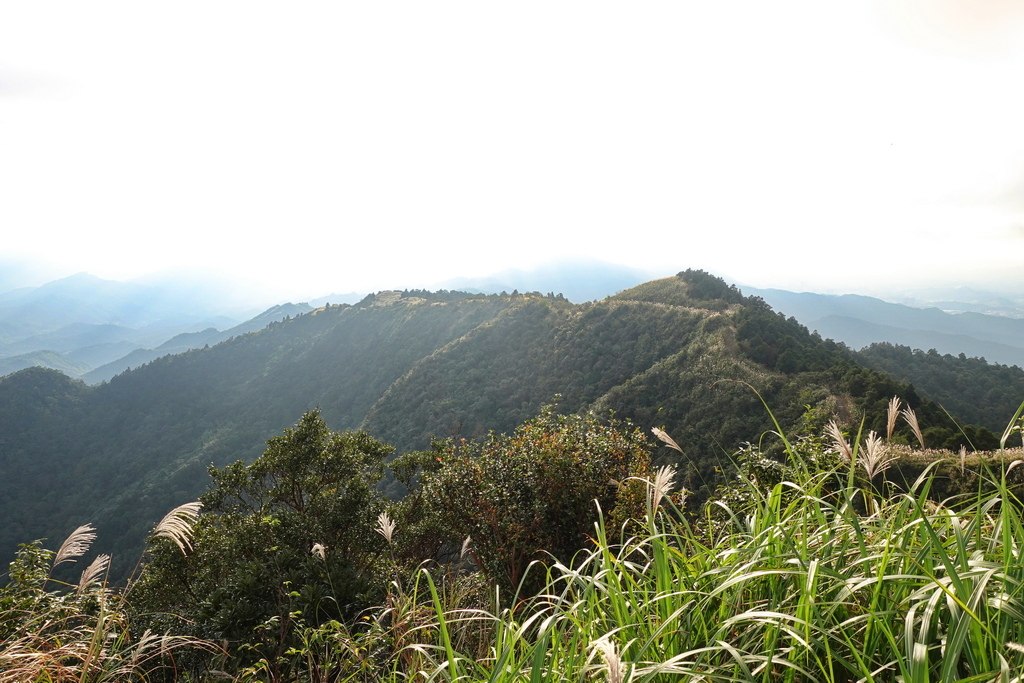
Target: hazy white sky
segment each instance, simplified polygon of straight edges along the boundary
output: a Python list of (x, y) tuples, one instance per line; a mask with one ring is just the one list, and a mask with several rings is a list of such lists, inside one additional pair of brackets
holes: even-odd
[(900, 0), (852, 2), (480, 2), (252, 2), (179, 0), (173, 3), (0, 0), (0, 258), (50, 263), (49, 275), (84, 271), (120, 280), (171, 267), (214, 267), (251, 276), (287, 297), (431, 284), (456, 275), (478, 275), (573, 254), (671, 273), (689, 267), (708, 269), (747, 284), (822, 291), (869, 291), (931, 281), (1024, 287), (1024, 4), (1016, 0)]

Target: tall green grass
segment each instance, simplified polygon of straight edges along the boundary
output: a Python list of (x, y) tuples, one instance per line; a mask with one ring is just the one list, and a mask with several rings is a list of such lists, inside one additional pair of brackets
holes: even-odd
[[(300, 681), (483, 682), (611, 681), (806, 682), (901, 681), (905, 683), (1024, 682), (1024, 523), (1021, 503), (1006, 480), (1022, 462), (979, 458), (980, 475), (975, 493), (937, 502), (931, 494), (937, 463), (900, 489), (860, 462), (856, 444), (841, 458), (822, 439), (785, 440), (788, 462), (777, 481), (742, 475), (733, 483), (735, 495), (721, 497), (696, 518), (683, 512), (680, 494), (670, 495), (673, 470), (663, 468), (649, 485), (646, 516), (620, 529), (608, 527), (597, 509), (590, 547), (569, 563), (533, 564), (530, 572), (544, 572), (545, 588), (541, 595), (504, 597), (490, 593), (478, 575), (434, 566), (406, 575), (396, 570), (386, 603), (351, 626), (334, 622), (302, 629), (302, 646), (287, 651)], [(7, 607), (21, 615), (0, 655), (6, 667), (34, 658), (41, 665), (20, 678), (0, 673), (0, 680), (142, 680), (146, 672), (130, 659), (156, 642), (115, 642), (129, 633), (102, 601), (113, 599), (102, 585), (84, 578), (71, 599), (46, 589), (53, 554), (39, 550), (20, 583), (30, 588)], [(268, 681), (279, 668), (267, 662), (234, 674), (235, 680)], [(53, 622), (57, 604), (74, 604), (70, 620)], [(36, 635), (62, 639), (82, 652), (58, 654), (59, 641), (44, 642)], [(384, 517), (380, 532), (387, 538), (402, 531)], [(83, 608), (78, 595), (91, 592), (96, 602)], [(48, 600), (47, 609), (33, 609), (33, 599)], [(51, 621), (33, 626), (36, 616)]]
[[(403, 647), (405, 655), (383, 660), (375, 675), (379, 680), (432, 681), (644, 681), (903, 681), (908, 683), (1024, 680), (1024, 526), (1019, 502), (1006, 483), (1005, 469), (990, 469), (975, 495), (936, 503), (930, 499), (931, 468), (905, 490), (880, 492), (849, 463), (821, 470), (820, 441), (788, 444), (792, 476), (764, 490), (749, 480), (742, 510), (720, 502), (708, 519), (689, 520), (669, 499), (652, 496), (641, 530), (628, 537), (596, 521), (592, 548), (570, 565), (534, 566), (533, 570), (547, 572), (546, 592), (505, 609), (467, 609), (445, 602), (430, 571), (421, 573), (417, 590), (429, 592), (432, 609), (412, 631), (425, 637)], [(460, 634), (470, 628), (487, 631), (486, 642), (475, 639), (473, 649), (460, 649)]]

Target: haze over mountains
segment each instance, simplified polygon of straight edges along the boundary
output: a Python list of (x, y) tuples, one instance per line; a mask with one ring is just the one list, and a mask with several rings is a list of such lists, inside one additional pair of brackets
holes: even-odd
[(935, 349), (938, 353), (984, 358), (990, 362), (1024, 367), (1024, 308), (1017, 308), (1012, 301), (1004, 300), (997, 313), (984, 313), (967, 310), (985, 306), (968, 302), (945, 301), (923, 308), (888, 302), (876, 298), (856, 295), (829, 295), (789, 292), (771, 289), (743, 288), (745, 293), (761, 297), (776, 310), (794, 317), (807, 327), (818, 332), (821, 336), (843, 342), (855, 350), (877, 342), (887, 342), (924, 350)]
[(173, 279), (148, 284), (103, 280), (84, 272), (36, 287), (17, 288), (0, 293), (0, 376), (31, 366), (50, 367), (90, 382), (103, 381), (130, 367), (136, 367), (160, 356), (217, 343), (232, 336), (261, 328), (278, 319), (310, 310), (306, 303), (274, 306), (262, 312), (235, 303), (207, 283)]
[[(138, 282), (113, 282), (82, 273), (34, 287), (17, 287), (19, 270), (11, 269), (0, 283), (0, 376), (31, 366), (51, 367), (93, 384), (163, 356), (209, 345), (326, 304), (354, 304), (369, 292), (324, 295), (307, 302), (266, 301), (241, 303), (228, 286), (189, 273), (169, 274)], [(835, 295), (742, 287), (743, 293), (762, 297), (769, 305), (822, 335), (858, 349), (880, 341), (948, 354), (981, 357), (990, 362), (1024, 367), (1024, 301), (972, 290), (919, 292), (910, 305), (861, 295)], [(462, 277), (439, 282), (433, 288), (488, 294), (517, 291), (559, 292), (572, 302), (596, 301), (656, 277), (652, 273), (602, 262), (582, 261), (553, 263), (530, 270), (508, 270), (478, 278)]]

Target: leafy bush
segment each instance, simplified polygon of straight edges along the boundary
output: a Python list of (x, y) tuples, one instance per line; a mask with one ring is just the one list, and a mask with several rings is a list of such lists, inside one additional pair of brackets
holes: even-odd
[(172, 547), (155, 548), (134, 591), (135, 602), (155, 627), (180, 629), (205, 638), (228, 641), (236, 668), (265, 660), (278, 678), (287, 674), (285, 653), (299, 643), (302, 629), (335, 620), (352, 624), (362, 610), (381, 601), (383, 581), (375, 574), (385, 543), (375, 529), (377, 515), (383, 510), (384, 500), (374, 487), (381, 478), (384, 459), (392, 449), (362, 432), (331, 432), (316, 410), (304, 414), (294, 427), (269, 440), (266, 451), (251, 465), (239, 461), (222, 469), (209, 468), (213, 483), (202, 499), (205, 510), (196, 527), (193, 552), (186, 557)]
[[(591, 522), (598, 509), (606, 510), (617, 525), (642, 516), (644, 507), (643, 488), (634, 478), (651, 476), (649, 446), (643, 434), (629, 423), (602, 423), (592, 414), (557, 415), (550, 405), (536, 418), (521, 425), (512, 435), (491, 434), (483, 442), (447, 441), (434, 452), (438, 467), (424, 474), (422, 486), (429, 512), (454, 538), (469, 538), (467, 549), (487, 576), (509, 595), (520, 589), (531, 563), (537, 561), (571, 563), (573, 556), (590, 543)], [(543, 571), (536, 571), (522, 588), (527, 593), (538, 591), (543, 582)]]

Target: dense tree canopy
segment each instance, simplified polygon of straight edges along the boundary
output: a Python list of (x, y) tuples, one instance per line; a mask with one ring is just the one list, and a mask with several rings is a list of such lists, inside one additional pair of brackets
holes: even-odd
[[(423, 474), (421, 495), (426, 503), (426, 515), (434, 517), (454, 538), (469, 538), (467, 547), (481, 569), (510, 595), (519, 589), (531, 562), (556, 560), (569, 565), (577, 551), (587, 546), (599, 508), (614, 526), (643, 516), (643, 484), (635, 478), (652, 478), (649, 444), (639, 429), (627, 423), (599, 421), (593, 414), (556, 415), (550, 405), (537, 417), (519, 426), (512, 435), (492, 434), (480, 442), (447, 440), (432, 451), (437, 464)], [(543, 570), (536, 569), (523, 588), (528, 592), (543, 581)]]
[(169, 542), (157, 546), (132, 594), (134, 603), (144, 612), (177, 615), (202, 627), (195, 635), (219, 641), (254, 643), (255, 647), (239, 653), (244, 664), (263, 658), (271, 663), (295, 642), (296, 622), (321, 623), (330, 619), (353, 620), (359, 611), (379, 599), (380, 584), (373, 575), (385, 542), (373, 529), (385, 503), (375, 487), (382, 476), (383, 460), (393, 449), (361, 432), (331, 432), (317, 411), (310, 411), (282, 435), (268, 440), (266, 451), (250, 465), (240, 461), (221, 469), (210, 467), (211, 488), (201, 499), (205, 509), (196, 528), (193, 551), (186, 555)]
[(971, 358), (964, 355), (940, 354), (933, 349), (928, 351), (886, 343), (878, 343), (861, 350), (857, 355), (864, 364), (903, 381), (913, 383), (919, 390), (965, 422), (974, 424), (1000, 434), (1024, 398), (1024, 370), (1018, 367), (990, 363), (982, 358)]

